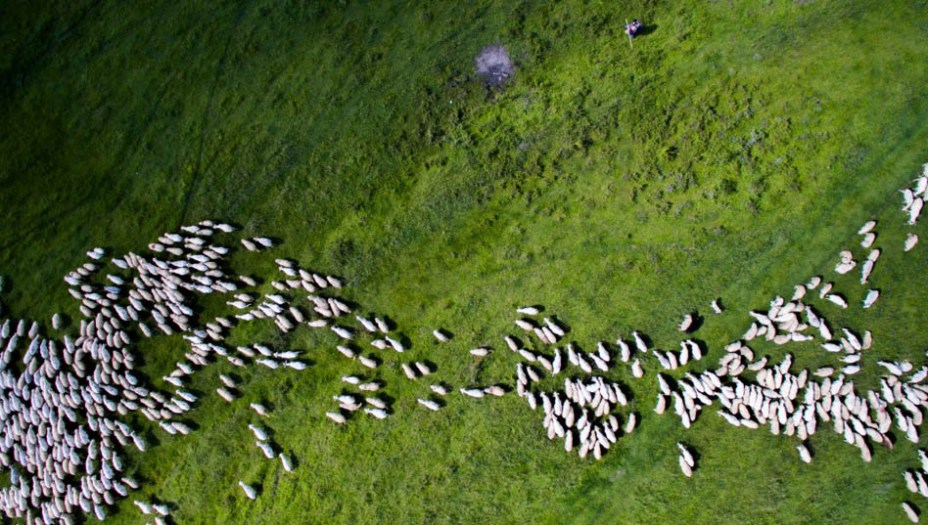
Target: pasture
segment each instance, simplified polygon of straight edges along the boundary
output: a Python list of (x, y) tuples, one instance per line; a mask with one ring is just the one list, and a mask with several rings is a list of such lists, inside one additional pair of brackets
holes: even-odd
[[(817, 274), (835, 283), (852, 307), (826, 310), (832, 325), (872, 331), (874, 341), (854, 379), (859, 390), (879, 389), (879, 359), (926, 363), (928, 266), (926, 222), (907, 226), (900, 193), (928, 163), (928, 6), (923, 0), (883, 2), (482, 2), (464, 3), (268, 2), (8, 3), (0, 8), (0, 271), (5, 280), (0, 317), (25, 317), (49, 324), (54, 312), (80, 317), (61, 277), (85, 261), (85, 251), (101, 245), (115, 255), (142, 251), (162, 233), (209, 218), (238, 224), (243, 236), (269, 236), (279, 245), (262, 255), (238, 249), (231, 257), (236, 270), (272, 280), (277, 256), (343, 279), (342, 296), (366, 311), (387, 315), (411, 343), (403, 358), (436, 364), (435, 380), (454, 386), (513, 384), (518, 356), (505, 348), (518, 305), (539, 304), (570, 328), (566, 338), (588, 351), (639, 329), (659, 348), (677, 348), (680, 318), (696, 309), (706, 320), (694, 335), (707, 344), (706, 357), (666, 376), (710, 370), (752, 323), (748, 314)], [(417, 405), (429, 382), (405, 380), (397, 361), (385, 362), (376, 374), (394, 401), (389, 419), (357, 418), (340, 427), (323, 416), (357, 366), (336, 354), (334, 333), (303, 328), (282, 335), (269, 321), (233, 329), (230, 344), (262, 341), (302, 351), (312, 364), (304, 371), (239, 368), (217, 361), (197, 374), (189, 388), (206, 394), (189, 416), (198, 425), (189, 436), (168, 436), (138, 414), (126, 418), (153, 441), (147, 452), (130, 452), (128, 469), (143, 485), (113, 509), (107, 523), (144, 523), (132, 500), (154, 497), (171, 504), (176, 524), (386, 523), (571, 523), (896, 524), (906, 520), (899, 504), (911, 501), (928, 513), (928, 500), (906, 490), (902, 472), (918, 465), (917, 448), (897, 430), (894, 450), (876, 446), (870, 464), (826, 426), (808, 440), (815, 460), (801, 463), (795, 438), (730, 426), (710, 407), (686, 430), (674, 414), (655, 415), (657, 361), (644, 357), (645, 377), (637, 380), (622, 366), (605, 375), (627, 384), (640, 424), (599, 461), (579, 458), (546, 438), (540, 415), (514, 394), (478, 400), (451, 394), (437, 413)], [(857, 229), (876, 218), (881, 259), (869, 281), (882, 295), (872, 309), (859, 308), (867, 288), (833, 270), (842, 249), (863, 257)], [(136, 347), (144, 374), (156, 383), (182, 358), (187, 346), (178, 334), (141, 340)], [(506, 45), (518, 69), (504, 89), (487, 89), (474, 74), (474, 56), (487, 44)], [(247, 404), (259, 400), (274, 409), (263, 423), (295, 461), (291, 474), (261, 455), (247, 426), (260, 421)], [(792, 352), (796, 369), (836, 364), (815, 342), (784, 347), (758, 342), (754, 350), (776, 362)], [(220, 373), (238, 375), (242, 398), (230, 404), (213, 395)], [(698, 452), (698, 470), (688, 479), (679, 470), (677, 441)], [(632, 16), (644, 21), (646, 32), (630, 46), (621, 25)], [(256, 501), (245, 499), (238, 480), (261, 486)], [(910, 253), (901, 248), (910, 231), (923, 239)], [(477, 360), (466, 351), (483, 344), (496, 350)], [(442, 327), (454, 337), (438, 344), (431, 332)], [(203, 301), (203, 311), (219, 314), (222, 301)], [(718, 297), (727, 308), (719, 316), (708, 307)]]

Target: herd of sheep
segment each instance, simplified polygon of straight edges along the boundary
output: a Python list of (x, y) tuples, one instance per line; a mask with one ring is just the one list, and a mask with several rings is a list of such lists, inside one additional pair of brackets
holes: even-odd
[[(791, 298), (775, 297), (766, 308), (749, 312), (751, 323), (744, 335), (725, 346), (714, 370), (691, 369), (713, 350), (692, 335), (702, 322), (696, 313), (686, 314), (677, 328), (684, 336), (677, 350), (660, 350), (640, 331), (587, 351), (568, 339), (569, 328), (539, 306), (519, 306), (514, 324), (519, 333), (501, 338), (515, 358), (514, 388), (504, 383), (454, 387), (431, 378), (439, 369), (431, 361), (405, 359), (412, 342), (384, 316), (360, 313), (360, 307), (339, 296), (342, 279), (309, 270), (288, 259), (276, 258), (278, 277), (269, 281), (232, 271), (230, 257), (236, 250), (219, 242), (232, 237), (234, 226), (207, 220), (161, 236), (144, 252), (111, 257), (100, 247), (87, 252), (88, 261), (64, 277), (69, 293), (78, 303), (76, 321), (55, 313), (47, 330), (39, 322), (0, 317), (0, 466), (9, 473), (9, 485), (0, 489), (0, 510), (5, 517), (32, 524), (75, 523), (83, 513), (106, 519), (107, 508), (139, 488), (139, 482), (126, 474), (125, 448), (146, 449), (145, 431), (128, 425), (129, 414), (140, 414), (167, 435), (187, 435), (195, 430), (190, 419), (200, 399), (187, 388), (193, 375), (221, 359), (236, 367), (260, 366), (280, 371), (307, 369), (301, 352), (256, 342), (234, 347), (225, 341), (238, 324), (271, 321), (284, 335), (301, 327), (327, 332), (333, 341), (332, 356), (349, 361), (356, 370), (344, 376), (325, 417), (342, 426), (361, 416), (383, 421), (395, 413), (391, 397), (383, 394), (382, 367), (386, 362), (422, 387), (415, 406), (439, 412), (450, 394), (474, 399), (504, 396), (513, 389), (533, 409), (543, 411), (542, 425), (549, 439), (563, 440), (563, 449), (599, 459), (623, 436), (633, 432), (641, 419), (630, 400), (631, 388), (614, 377), (617, 368), (632, 381), (647, 377), (657, 383), (655, 414), (671, 410), (688, 429), (706, 407), (718, 403), (717, 414), (732, 425), (795, 437), (800, 461), (814, 460), (807, 440), (826, 424), (870, 462), (874, 445), (894, 446), (888, 434), (894, 426), (916, 444), (928, 399), (928, 366), (904, 361), (876, 361), (884, 372), (879, 389), (859, 390), (853, 379), (875, 343), (871, 332), (836, 326), (826, 317), (830, 308), (850, 309), (860, 295), (860, 308), (871, 308), (881, 296), (879, 288), (840, 291), (817, 275), (796, 286)], [(137, 369), (139, 339), (179, 333), (188, 351), (161, 380), (147, 380)], [(857, 258), (852, 248), (841, 252), (834, 270), (840, 275), (859, 270), (861, 286), (868, 285), (882, 253), (875, 221), (869, 221), (858, 231), (865, 254)], [(273, 441), (263, 419), (271, 412), (263, 403), (252, 402), (255, 420), (247, 425), (260, 455), (287, 472), (294, 470), (294, 458)], [(776, 361), (756, 350), (764, 345), (833, 354), (839, 364), (795, 371), (791, 352)], [(902, 193), (909, 226), (916, 224), (928, 194), (928, 164), (924, 174)], [(903, 473), (907, 488), (928, 498), (928, 457), (921, 453), (922, 468)], [(220, 374), (215, 394), (228, 403), (240, 402), (243, 387), (234, 375)], [(133, 503), (157, 524), (167, 522), (173, 505), (155, 499)], [(197, 299), (206, 295), (221, 295), (231, 314), (207, 318)], [(695, 450), (678, 442), (679, 468), (689, 478), (697, 467)], [(259, 253), (276, 247), (273, 238), (240, 238), (243, 249)], [(247, 499), (259, 498), (260, 486), (240, 479), (238, 487)], [(469, 349), (471, 357), (484, 360), (494, 353), (490, 345)], [(452, 344), (452, 334), (438, 328), (431, 332), (437, 344)], [(902, 503), (906, 515), (916, 523), (921, 515), (913, 502)], [(913, 250), (919, 238), (910, 232), (902, 242), (904, 252)], [(718, 298), (709, 305), (716, 315), (724, 313)]]

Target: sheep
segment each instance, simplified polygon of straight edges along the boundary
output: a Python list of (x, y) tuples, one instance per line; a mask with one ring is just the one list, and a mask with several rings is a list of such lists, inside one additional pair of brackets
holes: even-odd
[(626, 434), (630, 434), (637, 426), (637, 417), (635, 413), (630, 413), (627, 420), (626, 424), (623, 428), (623, 432)]
[(247, 426), (254, 434), (257, 439), (264, 441), (268, 439), (268, 435), (266, 431), (262, 428), (251, 424), (247, 425)]
[(230, 391), (225, 388), (220, 387), (216, 390), (217, 394), (225, 400), (225, 401), (230, 402), (234, 401), (235, 397)]
[(380, 420), (384, 419), (389, 416), (386, 411), (382, 409), (378, 408), (364, 408), (364, 412)]
[(876, 233), (867, 233), (864, 237), (860, 244), (864, 248), (870, 248), (874, 242), (876, 238)]
[(921, 198), (915, 198), (909, 210), (909, 216), (908, 225), (915, 225), (923, 208), (924, 202)]
[(357, 354), (352, 349), (345, 346), (337, 345), (336, 348), (338, 352), (349, 359), (355, 359)]
[(436, 340), (441, 343), (446, 343), (450, 341), (450, 335), (441, 329), (435, 329), (432, 333)]
[(845, 299), (841, 295), (837, 294), (828, 294), (826, 299), (836, 305), (842, 308), (847, 308), (848, 305)]
[(333, 325), (331, 329), (337, 336), (345, 340), (353, 340), (354, 336), (353, 332), (349, 329), (341, 326)]
[(716, 298), (718, 299), (713, 299), (710, 304), (710, 308), (712, 309), (714, 313), (718, 315), (722, 313), (723, 311), (723, 307), (721, 303), (721, 298)]
[(395, 339), (385, 335), (384, 339), (396, 352), (401, 353), (405, 352), (405, 347), (401, 341)]
[(474, 398), (480, 398), (484, 397), (485, 392), (483, 390), (476, 388), (459, 388), (460, 393), (466, 396)]
[(493, 385), (483, 389), (484, 393), (498, 397), (505, 395), (506, 391), (501, 387), (497, 385)]
[(904, 251), (907, 252), (913, 249), (918, 242), (918, 236), (913, 233), (908, 233), (904, 243)]
[(870, 289), (868, 292), (863, 302), (863, 308), (870, 308), (877, 300), (879, 298), (880, 292), (877, 290)]
[(406, 377), (411, 380), (416, 380), (418, 377), (417, 373), (406, 363), (401, 363), (401, 367)]
[(325, 414), (327, 418), (338, 424), (345, 424), (347, 420), (341, 413), (335, 412), (326, 412)]
[(681, 470), (686, 477), (692, 477), (693, 471), (692, 467), (686, 462), (685, 458), (681, 454), (678, 459), (679, 466)]
[(437, 402), (425, 399), (418, 398), (417, 401), (419, 404), (432, 411), (438, 411), (441, 407)]
[(258, 248), (255, 243), (250, 240), (246, 239), (241, 239), (241, 243), (245, 248), (245, 249), (249, 251), (254, 252), (258, 250)]
[(370, 369), (374, 369), (378, 367), (377, 361), (362, 355), (358, 355), (358, 361), (365, 367)]
[(906, 515), (911, 522), (915, 523), (919, 523), (920, 519), (920, 515), (918, 511), (914, 505), (904, 500), (901, 505)]
[(689, 449), (682, 443), (678, 442), (677, 446), (680, 451), (680, 456), (683, 460), (689, 467), (694, 468), (695, 466), (695, 461), (693, 456)]
[(655, 405), (654, 412), (659, 415), (664, 413), (666, 409), (666, 401), (667, 399), (665, 395), (658, 394), (657, 399), (657, 404)]
[(349, 384), (356, 385), (360, 384), (361, 380), (359, 377), (355, 376), (342, 376), (341, 379), (344, 382)]
[(808, 464), (812, 462), (811, 454), (807, 447), (803, 444), (796, 445), (796, 447), (802, 461)]
[(287, 472), (293, 472), (293, 465), (291, 459), (281, 451), (278, 456), (281, 462), (283, 469)]
[(220, 373), (219, 378), (223, 384), (229, 388), (233, 388), (231, 389), (237, 388), (237, 385), (235, 381), (228, 376)]
[(877, 223), (875, 220), (870, 220), (863, 225), (857, 232), (858, 235), (865, 235), (871, 232)]
[(244, 483), (243, 481), (239, 481), (238, 484), (242, 489), (247, 498), (251, 500), (255, 500), (257, 495), (256, 489), (249, 485)]
[(524, 315), (533, 316), (540, 314), (540, 309), (536, 307), (532, 306), (524, 306), (516, 309), (517, 313)]
[(543, 321), (548, 328), (556, 335), (559, 337), (563, 337), (566, 333), (564, 329), (554, 321), (546, 316)]
[(686, 314), (681, 322), (678, 326), (679, 331), (686, 333), (693, 326), (694, 319), (692, 314)]
[(268, 409), (264, 405), (257, 403), (252, 403), (249, 405), (260, 417), (268, 417), (269, 413)]
[(492, 351), (489, 347), (479, 347), (470, 350), (469, 353), (477, 357), (484, 357), (490, 354)]
[(437, 384), (434, 384), (430, 385), (430, 390), (435, 393), (441, 396), (444, 396), (448, 394), (448, 389), (442, 385)]
[(370, 333), (374, 333), (378, 330), (375, 324), (366, 318), (359, 315), (356, 315), (355, 317), (366, 331)]

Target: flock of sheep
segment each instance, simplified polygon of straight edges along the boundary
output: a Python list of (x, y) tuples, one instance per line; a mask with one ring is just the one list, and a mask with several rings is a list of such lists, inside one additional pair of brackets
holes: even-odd
[[(348, 424), (355, 416), (386, 420), (394, 411), (379, 373), (383, 364), (391, 360), (409, 381), (419, 381), (437, 372), (434, 362), (403, 359), (411, 343), (386, 317), (358, 313), (358, 306), (337, 295), (343, 284), (339, 278), (305, 269), (288, 259), (275, 259), (280, 278), (269, 282), (233, 272), (228, 259), (234, 250), (217, 242), (236, 228), (224, 223), (204, 221), (161, 236), (144, 254), (130, 253), (106, 260), (106, 251), (97, 247), (86, 254), (90, 260), (64, 277), (70, 295), (79, 303), (80, 320), (71, 323), (61, 314), (53, 315), (49, 334), (38, 322), (0, 318), (0, 465), (9, 472), (9, 485), (0, 489), (0, 510), (6, 518), (19, 518), (30, 524), (74, 523), (80, 512), (106, 518), (107, 508), (140, 486), (126, 471), (125, 447), (146, 450), (145, 432), (126, 423), (128, 414), (139, 413), (169, 435), (186, 435), (193, 431), (189, 418), (200, 399), (186, 388), (193, 374), (221, 359), (235, 367), (262, 366), (272, 370), (305, 370), (301, 352), (257, 343), (232, 347), (225, 340), (237, 324), (266, 320), (286, 334), (302, 326), (331, 333), (335, 342), (332, 354), (351, 361), (358, 371), (342, 377), (343, 389), (332, 396), (335, 406), (324, 415), (336, 424)], [(543, 409), (542, 425), (549, 439), (561, 439), (565, 450), (599, 459), (623, 436), (634, 431), (641, 415), (633, 410), (628, 385), (606, 376), (621, 366), (632, 379), (641, 379), (652, 361), (661, 371), (652, 375), (658, 387), (655, 414), (671, 409), (687, 429), (705, 408), (718, 401), (718, 415), (733, 425), (796, 437), (799, 459), (812, 462), (808, 439), (827, 423), (870, 462), (873, 445), (893, 446), (888, 434), (893, 426), (916, 443), (928, 401), (928, 367), (904, 361), (877, 361), (885, 371), (878, 390), (859, 391), (852, 380), (874, 343), (871, 332), (833, 327), (825, 315), (828, 308), (850, 308), (849, 295), (836, 291), (833, 284), (818, 276), (796, 286), (791, 298), (774, 297), (767, 308), (750, 312), (752, 323), (742, 337), (726, 345), (715, 370), (669, 374), (704, 358), (711, 350), (690, 335), (701, 324), (696, 313), (686, 315), (677, 328), (686, 335), (677, 351), (659, 350), (638, 330), (612, 344), (601, 341), (589, 352), (566, 340), (568, 328), (554, 317), (544, 317), (540, 306), (520, 306), (514, 325), (523, 334), (502, 339), (517, 358), (514, 390), (534, 410)], [(137, 371), (136, 342), (160, 334), (180, 334), (189, 350), (172, 371), (151, 385)], [(439, 411), (454, 391), (466, 398), (504, 397), (512, 388), (504, 384), (452, 386), (429, 379), (416, 403), (427, 411)], [(857, 260), (852, 250), (841, 251), (835, 270), (839, 275), (859, 270), (861, 285), (867, 285), (881, 254), (875, 220), (858, 230), (866, 255)], [(809, 342), (840, 360), (840, 365), (794, 371), (792, 353), (775, 363), (750, 345), (787, 346)], [(250, 403), (257, 419), (248, 425), (260, 454), (288, 472), (294, 469), (294, 459), (270, 438), (271, 431), (259, 421), (270, 413), (266, 405)], [(902, 192), (909, 225), (916, 224), (928, 193), (928, 164), (923, 175)], [(222, 295), (234, 313), (205, 320), (196, 298), (213, 294)], [(231, 404), (243, 397), (240, 379), (221, 373), (215, 394)], [(904, 472), (906, 485), (913, 492), (928, 497), (927, 457), (922, 453), (922, 469)], [(166, 523), (173, 506), (158, 499), (133, 503), (156, 523)], [(694, 475), (696, 451), (679, 442), (679, 466), (685, 476)], [(272, 238), (241, 238), (244, 250), (259, 252), (275, 247)], [(859, 306), (870, 309), (881, 296), (878, 289), (866, 288)], [(259, 497), (259, 485), (238, 481), (245, 498)], [(451, 342), (452, 334), (438, 328), (431, 333), (439, 345)], [(483, 360), (494, 351), (488, 345), (470, 349), (470, 355)], [(914, 503), (904, 502), (905, 515), (917, 522), (920, 514)], [(562, 388), (546, 389), (545, 378), (563, 376)], [(906, 253), (915, 247), (919, 238), (911, 232), (902, 243)], [(724, 310), (717, 299), (709, 306), (718, 315)]]

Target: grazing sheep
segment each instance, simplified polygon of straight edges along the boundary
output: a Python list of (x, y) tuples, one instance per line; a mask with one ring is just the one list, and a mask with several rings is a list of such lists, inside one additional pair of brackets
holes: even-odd
[(680, 456), (687, 465), (691, 468), (695, 468), (695, 461), (690, 450), (683, 444), (678, 442), (677, 446), (680, 451)]
[(469, 353), (472, 355), (479, 357), (484, 357), (490, 354), (493, 351), (487, 347), (479, 347), (470, 350)]
[(251, 500), (255, 500), (257, 495), (256, 489), (250, 485), (246, 484), (242, 481), (239, 481), (238, 484), (242, 489), (247, 498)]
[(384, 419), (389, 416), (386, 411), (382, 409), (378, 408), (364, 408), (364, 412), (380, 420)]
[(504, 340), (509, 348), (514, 352), (517, 352), (520, 348), (517, 342), (512, 337), (507, 335), (508, 336), (504, 336)]
[(681, 454), (678, 459), (679, 466), (681, 470), (686, 477), (692, 477), (693, 471), (692, 467), (686, 462), (685, 458)]
[(811, 463), (812, 459), (811, 454), (807, 447), (803, 444), (796, 445), (796, 447), (802, 461), (806, 463)]
[(908, 233), (904, 243), (904, 251), (907, 252), (913, 249), (918, 242), (918, 236), (913, 233)]
[(344, 346), (338, 345), (336, 347), (337, 351), (346, 357), (350, 359), (355, 359), (356, 353), (350, 348)]
[(476, 388), (461, 388), (460, 393), (466, 396), (474, 398), (480, 398), (484, 397), (485, 392), (483, 390)]
[(836, 305), (842, 308), (847, 308), (848, 305), (846, 300), (842, 296), (838, 294), (829, 294), (826, 299)]
[(714, 313), (716, 314), (720, 314), (723, 312), (723, 308), (721, 304), (721, 300), (718, 298), (711, 301), (710, 306)]
[(505, 395), (506, 391), (502, 387), (495, 385), (484, 388), (484, 393), (498, 397)]
[(227, 387), (232, 389), (237, 388), (237, 385), (235, 381), (228, 376), (224, 374), (219, 374), (219, 378), (223, 384)]
[(268, 439), (268, 434), (263, 428), (250, 424), (246, 426), (254, 433), (256, 439), (264, 441)]
[(374, 360), (366, 357), (362, 355), (358, 355), (358, 361), (364, 366), (370, 369), (374, 369), (378, 367), (378, 363)]
[(335, 412), (325, 412), (326, 417), (338, 424), (345, 424), (347, 420), (341, 413)]
[(231, 402), (235, 400), (234, 394), (225, 388), (220, 387), (216, 391), (218, 395), (228, 402)]
[(356, 318), (365, 330), (370, 333), (376, 333), (377, 329), (376, 325), (371, 321), (359, 315), (356, 315)]
[(430, 400), (418, 398), (417, 401), (419, 404), (432, 411), (436, 411), (440, 410), (441, 406), (437, 402)]
[(449, 390), (442, 385), (435, 384), (431, 385), (430, 384), (430, 389), (435, 393), (441, 396), (444, 396), (448, 394)]
[(679, 331), (684, 332), (688, 332), (693, 325), (694, 319), (692, 314), (686, 314), (681, 322), (678, 327)]
[(278, 456), (281, 462), (283, 469), (287, 472), (293, 472), (293, 465), (291, 460), (288, 456), (281, 452)]
[(906, 515), (911, 522), (915, 523), (919, 523), (920, 519), (920, 516), (918, 511), (914, 505), (908, 502), (902, 502), (902, 507)]
[(517, 313), (524, 315), (534, 316), (540, 314), (540, 309), (536, 307), (530, 306), (524, 306), (516, 309)]
[(879, 297), (880, 293), (878, 290), (874, 290), (870, 289), (868, 292), (863, 302), (863, 308), (869, 308), (876, 302)]
[(432, 333), (436, 340), (442, 343), (447, 343), (450, 339), (450, 335), (441, 329), (435, 329)]
[(858, 235), (865, 235), (871, 232), (877, 223), (875, 220), (870, 220), (863, 225), (858, 231)]
[(405, 352), (405, 346), (398, 340), (392, 338), (388, 336), (385, 336), (384, 339), (396, 352), (401, 353)]
[(354, 336), (353, 332), (349, 329), (341, 326), (333, 325), (331, 329), (337, 336), (345, 340), (353, 340)]

